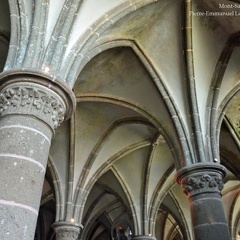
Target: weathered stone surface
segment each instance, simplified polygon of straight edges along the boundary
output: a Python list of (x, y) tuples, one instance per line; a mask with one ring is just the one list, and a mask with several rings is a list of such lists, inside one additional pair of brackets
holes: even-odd
[(32, 240), (34, 239), (34, 235), (36, 223), (36, 214), (26, 209), (22, 208), (18, 206), (12, 206), (0, 204), (0, 210), (1, 214), (0, 223), (0, 239), (3, 240), (13, 240), (17, 239)]

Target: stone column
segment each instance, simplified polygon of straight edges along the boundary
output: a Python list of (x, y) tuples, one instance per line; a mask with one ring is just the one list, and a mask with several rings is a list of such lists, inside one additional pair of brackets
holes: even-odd
[(69, 222), (64, 221), (61, 221), (54, 223), (52, 226), (56, 234), (56, 240), (77, 240), (79, 236), (81, 228), (80, 226)]
[(0, 117), (0, 171), (1, 179), (5, 180), (0, 182), (0, 240), (22, 239), (27, 240), (33, 240), (35, 231), (42, 189), (51, 141), (54, 130), (65, 118), (69, 117), (75, 106), (75, 98), (70, 89), (58, 80), (53, 81), (48, 77), (28, 72), (10, 72), (0, 75)]
[(182, 169), (177, 173), (176, 180), (183, 188), (188, 197), (190, 207), (193, 229), (195, 237), (195, 240), (229, 240), (230, 238), (228, 227), (226, 220), (221, 198), (221, 191), (223, 188), (223, 184), (222, 179), (225, 175), (225, 168), (219, 164), (203, 163), (199, 163), (186, 167)]
[(145, 235), (138, 235), (140, 236), (136, 236), (132, 239), (135, 240), (156, 240), (156, 238), (151, 236)]

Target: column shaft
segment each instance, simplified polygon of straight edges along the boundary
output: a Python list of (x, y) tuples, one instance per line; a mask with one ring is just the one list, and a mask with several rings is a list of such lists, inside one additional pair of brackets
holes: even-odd
[(52, 134), (51, 129), (44, 123), (34, 118), (28, 116), (14, 115), (7, 115), (0, 122), (0, 166), (1, 164), (0, 172), (1, 178), (5, 180), (0, 182), (0, 219), (1, 224), (0, 235), (0, 239), (4, 240), (11, 239), (21, 239), (30, 240), (34, 239), (34, 235), (41, 195), (42, 186), (44, 179), (45, 171)]
[(20, 239), (29, 240), (33, 240), (35, 231), (42, 190), (45, 173), (52, 136), (56, 127), (67, 117), (69, 117), (74, 108), (74, 98), (67, 86), (63, 85), (57, 80), (53, 81), (45, 76), (35, 75), (33, 73), (17, 72), (9, 72), (0, 75), (1, 82), (0, 93), (0, 173), (1, 177), (4, 181), (0, 181), (0, 240), (7, 240)]
[(231, 238), (229, 238), (228, 226), (226, 221), (224, 212), (220, 195), (215, 193), (209, 193), (207, 194), (203, 194), (191, 197), (189, 200), (195, 236), (195, 240), (201, 240), (205, 239), (218, 240), (222, 239), (226, 240)]

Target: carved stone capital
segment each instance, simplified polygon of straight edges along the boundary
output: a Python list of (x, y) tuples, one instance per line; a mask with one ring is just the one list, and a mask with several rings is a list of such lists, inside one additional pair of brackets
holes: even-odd
[(15, 83), (3, 88), (0, 94), (0, 114), (1, 116), (9, 114), (22, 114), (33, 115), (49, 124), (53, 129), (57, 128), (64, 119), (64, 116), (66, 111), (66, 107), (62, 99), (53, 91), (43, 86), (33, 83)]
[(135, 240), (156, 240), (156, 238), (152, 236), (142, 235), (138, 235), (140, 236), (136, 236), (132, 239)]
[(75, 225), (69, 222), (61, 221), (54, 223), (52, 226), (54, 230), (56, 235), (56, 239), (59, 240), (77, 240), (80, 233), (81, 227), (79, 225)]
[(75, 108), (75, 97), (71, 90), (59, 80), (49, 78), (46, 76), (34, 73), (24, 72), (18, 72), (8, 72), (0, 75), (0, 79), (2, 84), (0, 88), (0, 116), (12, 114), (21, 114), (33, 116), (40, 119), (49, 125), (52, 129), (56, 129), (64, 120), (70, 117)]
[(205, 163), (201, 163), (197, 164), (193, 164), (180, 170), (177, 174), (176, 177), (176, 182), (183, 187), (184, 191), (188, 196), (192, 196), (197, 194), (206, 193), (221, 193), (221, 189), (222, 190), (224, 185), (222, 180), (225, 175), (225, 168), (222, 166), (218, 164)]

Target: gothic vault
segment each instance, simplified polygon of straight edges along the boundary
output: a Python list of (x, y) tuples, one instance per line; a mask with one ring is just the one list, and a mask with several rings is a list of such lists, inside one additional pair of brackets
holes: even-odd
[(239, 239), (240, 229), (240, 109), (240, 1), (219, 0), (1, 0), (0, 5), (0, 225), (0, 240), (131, 240), (222, 240)]

